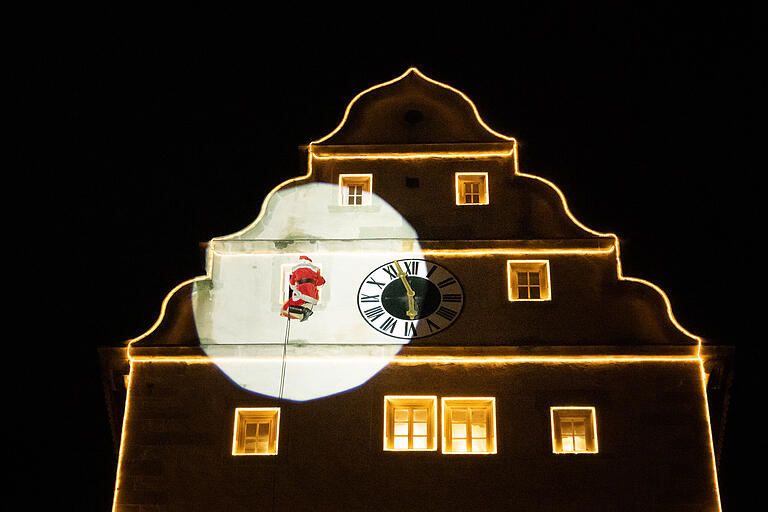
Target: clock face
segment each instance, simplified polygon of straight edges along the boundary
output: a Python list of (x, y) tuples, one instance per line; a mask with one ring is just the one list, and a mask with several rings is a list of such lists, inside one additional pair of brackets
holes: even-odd
[(464, 297), (463, 289), (455, 276), (444, 267), (433, 262), (421, 259), (404, 259), (387, 262), (374, 270), (361, 282), (357, 298), (358, 307), (363, 318), (370, 326), (382, 333), (395, 338), (406, 339), (426, 337), (444, 330), (457, 319), (463, 307)]

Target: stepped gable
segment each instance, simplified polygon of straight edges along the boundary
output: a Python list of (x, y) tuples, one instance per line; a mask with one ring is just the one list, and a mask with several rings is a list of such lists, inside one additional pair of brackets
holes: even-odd
[(459, 91), (431, 80), (413, 67), (399, 78), (367, 90), (356, 97), (350, 104), (341, 125), (332, 134), (314, 144), (323, 146), (340, 145), (397, 145), (420, 144), (489, 143), (509, 142), (509, 138), (496, 134), (484, 126), (471, 102)]

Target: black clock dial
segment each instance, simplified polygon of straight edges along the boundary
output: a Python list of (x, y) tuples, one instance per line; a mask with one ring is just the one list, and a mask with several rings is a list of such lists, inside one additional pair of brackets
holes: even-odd
[[(405, 276), (414, 293), (414, 305), (417, 313), (414, 319), (426, 318), (433, 314), (439, 307), (441, 303), (441, 294), (439, 288), (428, 279), (416, 276)], [(400, 278), (392, 281), (382, 290), (381, 297), (382, 306), (390, 315), (403, 320), (410, 320), (408, 314), (409, 304), (406, 287)]]
[(463, 307), (464, 297), (462, 288), (457, 278), (446, 268), (433, 262), (421, 259), (404, 259), (386, 263), (375, 269), (362, 281), (357, 298), (358, 306), (363, 319), (373, 328), (389, 336), (404, 339), (425, 337), (440, 332), (456, 321)]

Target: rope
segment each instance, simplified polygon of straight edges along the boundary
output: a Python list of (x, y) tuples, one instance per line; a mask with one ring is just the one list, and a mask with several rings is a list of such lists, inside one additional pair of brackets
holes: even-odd
[(290, 329), (290, 314), (288, 314), (286, 322), (286, 326), (285, 337), (283, 346), (281, 376), (279, 392), (279, 400), (282, 400), (283, 396), (285, 379), (286, 368), (287, 352), (287, 347), (289, 339)]
[[(286, 325), (285, 336), (283, 345), (282, 360), (281, 376), (278, 400), (280, 402), (282, 401), (284, 390), (287, 354), (287, 347), (289, 339), (290, 329), (290, 313), (289, 313), (286, 320)], [(274, 457), (274, 463), (272, 483), (272, 511), (275, 510), (277, 474), (278, 468), (278, 457)]]

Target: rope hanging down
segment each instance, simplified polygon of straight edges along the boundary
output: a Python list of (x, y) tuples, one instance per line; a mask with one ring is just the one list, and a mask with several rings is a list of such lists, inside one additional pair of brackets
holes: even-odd
[[(287, 348), (290, 332), (290, 316), (287, 316), (286, 323), (285, 336), (283, 345), (281, 374), (278, 401), (278, 403), (282, 401), (284, 390), (287, 354)], [(274, 465), (272, 477), (272, 511), (275, 511), (276, 498), (278, 463), (278, 458), (274, 457)]]
[(282, 360), (281, 375), (279, 391), (279, 395), (278, 399), (282, 401), (284, 389), (286, 369), (287, 351), (287, 347), (289, 339), (290, 331), (290, 316), (287, 316), (286, 323), (286, 327), (282, 353)]

